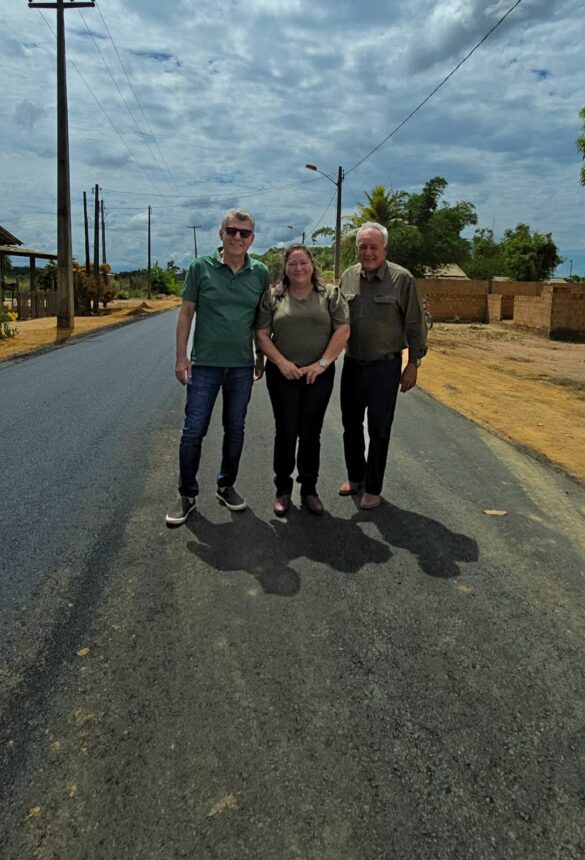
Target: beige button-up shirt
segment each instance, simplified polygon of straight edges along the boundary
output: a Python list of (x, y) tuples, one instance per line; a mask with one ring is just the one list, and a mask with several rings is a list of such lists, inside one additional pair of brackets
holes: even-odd
[(341, 292), (349, 303), (351, 332), (346, 348), (347, 356), (358, 360), (369, 361), (383, 358), (392, 353), (397, 353), (408, 347), (410, 361), (421, 359), (426, 353), (426, 327), (423, 308), (414, 278), (408, 270), (386, 260), (379, 269), (369, 278), (363, 272), (361, 264), (354, 265), (343, 272), (341, 280)]

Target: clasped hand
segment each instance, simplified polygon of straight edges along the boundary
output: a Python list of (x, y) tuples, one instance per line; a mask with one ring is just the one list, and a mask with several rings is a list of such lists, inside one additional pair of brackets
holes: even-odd
[(325, 369), (319, 362), (315, 362), (307, 366), (299, 367), (291, 361), (285, 361), (280, 366), (280, 371), (287, 380), (299, 380), (305, 377), (307, 384), (312, 384), (315, 380)]

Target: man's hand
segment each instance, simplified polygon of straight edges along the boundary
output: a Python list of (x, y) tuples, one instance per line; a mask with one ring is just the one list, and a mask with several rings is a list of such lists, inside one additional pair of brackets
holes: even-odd
[(416, 386), (417, 376), (418, 369), (417, 369), (416, 365), (408, 363), (402, 373), (400, 389), (403, 394)]
[(254, 382), (259, 381), (263, 377), (265, 368), (265, 362), (263, 353), (258, 353), (256, 356), (254, 371)]
[(176, 360), (175, 374), (177, 379), (182, 385), (186, 385), (191, 378), (192, 374), (192, 365), (190, 360), (186, 357)]

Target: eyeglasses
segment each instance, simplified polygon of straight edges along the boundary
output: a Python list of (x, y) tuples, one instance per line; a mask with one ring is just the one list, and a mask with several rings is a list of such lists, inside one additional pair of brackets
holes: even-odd
[(253, 230), (246, 228), (238, 228), (231, 226), (226, 226), (223, 228), (229, 236), (234, 237), (239, 233), (242, 239), (247, 239), (253, 235)]

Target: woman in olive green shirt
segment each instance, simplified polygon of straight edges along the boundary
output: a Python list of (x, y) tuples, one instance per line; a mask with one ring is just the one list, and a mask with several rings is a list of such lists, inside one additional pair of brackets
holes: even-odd
[(296, 464), (302, 502), (310, 513), (323, 514), (323, 506), (316, 490), (320, 458), (320, 436), (326, 409), (332, 392), (335, 372), (334, 363), (349, 337), (349, 312), (347, 303), (337, 286), (321, 284), (310, 250), (302, 245), (292, 245), (285, 251), (283, 281), (263, 296), (256, 323), (257, 344), (267, 358), (266, 378), (275, 421), (274, 465), (276, 492), (273, 508), (276, 515), (284, 516), (289, 509), (293, 485), (292, 475)]

